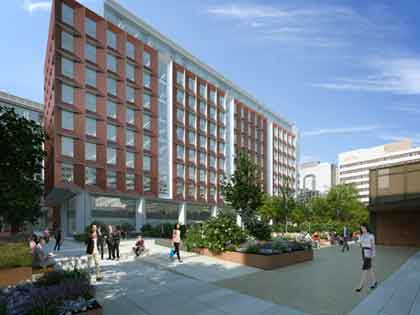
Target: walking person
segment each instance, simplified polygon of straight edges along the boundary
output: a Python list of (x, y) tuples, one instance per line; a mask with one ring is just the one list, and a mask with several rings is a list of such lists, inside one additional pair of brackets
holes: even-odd
[(174, 228), (173, 232), (172, 233), (172, 241), (174, 248), (174, 256), (176, 253), (179, 262), (182, 263), (182, 260), (180, 256), (180, 251), (179, 249), (181, 241), (181, 236), (180, 225), (181, 224), (177, 223)]
[(106, 242), (107, 242), (108, 252), (108, 260), (110, 260), (112, 259), (113, 251), (113, 230), (112, 225), (109, 225), (108, 228), (108, 232)]
[(343, 231), (343, 243), (342, 252), (346, 251), (345, 250), (349, 251), (350, 249), (348, 242), (349, 238), (349, 234), (348, 229), (346, 226), (344, 226)]
[(375, 289), (378, 283), (377, 283), (374, 271), (372, 267), (372, 259), (375, 257), (376, 253), (375, 243), (375, 239), (374, 235), (369, 232), (367, 224), (362, 224), (361, 227), (360, 243), (362, 248), (362, 257), (363, 261), (362, 272), (360, 283), (358, 288), (356, 288), (356, 292), (361, 292), (365, 284), (370, 283), (370, 288)]
[(60, 251), (60, 250), (63, 240), (62, 236), (62, 232), (60, 228), (58, 227), (55, 231), (54, 236), (55, 240), (54, 251)]
[(96, 281), (101, 281), (102, 277), (99, 264), (98, 249), (98, 243), (97, 245), (98, 240), (97, 227), (95, 224), (92, 224), (90, 230), (89, 237), (87, 243), (86, 253), (88, 254), (88, 264), (90, 268), (93, 259), (95, 266), (96, 277)]
[(101, 256), (101, 260), (105, 259), (104, 258), (104, 235), (102, 231), (100, 224), (97, 228), (98, 242), (98, 250)]
[(114, 259), (119, 260), (120, 256), (120, 252), (119, 249), (121, 237), (121, 232), (119, 227), (116, 227), (113, 232), (112, 235), (113, 240), (113, 244), (112, 259)]

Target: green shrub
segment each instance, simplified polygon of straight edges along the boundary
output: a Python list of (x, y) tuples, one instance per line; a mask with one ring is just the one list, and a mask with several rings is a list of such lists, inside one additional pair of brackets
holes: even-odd
[(129, 233), (135, 231), (135, 226), (129, 223), (123, 223), (121, 226), (121, 231), (123, 231), (123, 232), (128, 234)]
[(0, 269), (5, 268), (28, 267), (32, 266), (32, 258), (29, 247), (26, 243), (9, 243), (0, 245), (0, 251), (1, 255), (0, 264)]
[(205, 243), (203, 237), (203, 230), (201, 224), (194, 224), (188, 229), (184, 243), (184, 244), (188, 251), (190, 251), (195, 248), (200, 248), (205, 247)]
[[(142, 234), (145, 237), (162, 238), (172, 238), (172, 234), (175, 224), (173, 223), (160, 223), (162, 224), (155, 225), (147, 224), (143, 226), (141, 230)], [(180, 225), (181, 234), (181, 238), (184, 239), (185, 237), (188, 226), (184, 225)]]
[(251, 244), (253, 245), (249, 245), (246, 249), (245, 252), (248, 253), (254, 254), (258, 254), (260, 249), (258, 245), (259, 244)]
[(252, 224), (248, 225), (247, 230), (248, 228), (249, 234), (253, 236), (258, 240), (262, 240), (266, 241), (271, 239), (271, 228), (268, 223), (267, 223), (263, 221), (257, 221), (255, 220)]
[(88, 233), (78, 233), (73, 235), (74, 239), (75, 240), (81, 242), (87, 242), (88, 238)]

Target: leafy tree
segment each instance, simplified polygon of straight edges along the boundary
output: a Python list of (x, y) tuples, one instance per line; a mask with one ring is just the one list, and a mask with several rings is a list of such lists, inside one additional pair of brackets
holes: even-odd
[(42, 163), (44, 155), (43, 146), (45, 135), (41, 127), (35, 122), (18, 116), (14, 110), (6, 107), (0, 107), (0, 148), (1, 152), (0, 157), (0, 216), (8, 223), (12, 225), (12, 230), (16, 232), (16, 227), (26, 222), (34, 223), (41, 214), (41, 207), (40, 203), (43, 191), (42, 170)]
[(225, 201), (235, 209), (236, 213), (240, 216), (245, 227), (252, 235), (252, 226), (254, 226), (257, 219), (256, 215), (258, 207), (262, 204), (263, 193), (261, 189), (261, 183), (257, 173), (257, 167), (248, 157), (245, 153), (241, 153), (236, 159), (236, 168), (233, 175), (225, 178), (221, 184), (221, 191)]

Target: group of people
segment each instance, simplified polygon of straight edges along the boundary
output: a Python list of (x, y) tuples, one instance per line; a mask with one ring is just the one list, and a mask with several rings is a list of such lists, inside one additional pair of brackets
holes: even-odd
[[(96, 227), (97, 231), (97, 245), (102, 261), (104, 258), (104, 248), (106, 243), (108, 250), (108, 260), (119, 260), (120, 256), (120, 244), (122, 233), (120, 227), (118, 226), (115, 227), (109, 224), (107, 231), (102, 231), (101, 225)], [(93, 224), (91, 227), (92, 228)]]

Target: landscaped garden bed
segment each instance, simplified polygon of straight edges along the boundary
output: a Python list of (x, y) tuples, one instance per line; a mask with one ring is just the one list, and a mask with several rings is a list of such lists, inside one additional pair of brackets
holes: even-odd
[(0, 261), (0, 288), (9, 286), (10, 285), (15, 285), (21, 282), (31, 279), (32, 275), (32, 256), (30, 255), (29, 248), (27, 244), (23, 242), (13, 242), (11, 243), (1, 244), (0, 247), (1, 258)]
[(102, 308), (95, 298), (95, 291), (90, 282), (90, 277), (85, 271), (73, 270), (71, 271), (54, 271), (45, 274), (36, 281), (22, 284), (4, 289), (0, 293), (0, 315), (27, 315), (31, 314), (54, 315), (68, 315), (73, 314), (98, 315), (102, 315)]

